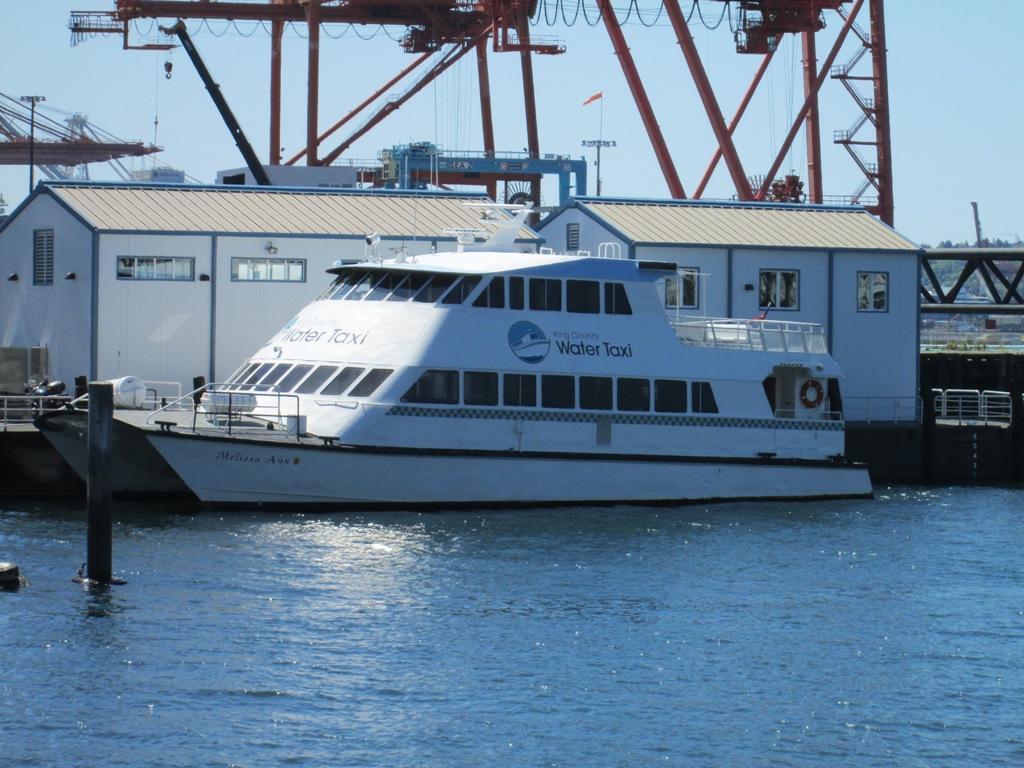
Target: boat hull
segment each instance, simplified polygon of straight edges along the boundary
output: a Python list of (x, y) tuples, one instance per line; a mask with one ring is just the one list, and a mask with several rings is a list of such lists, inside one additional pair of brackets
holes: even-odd
[[(145, 431), (141, 426), (149, 412), (117, 411), (112, 423), (111, 484), (114, 495), (130, 497), (187, 497), (191, 495), (188, 487), (146, 440)], [(88, 441), (88, 412), (84, 410), (62, 410), (45, 414), (35, 421), (35, 425), (49, 443), (83, 481), (88, 481), (89, 446)]]
[(872, 496), (871, 485), (865, 465), (773, 459), (732, 460), (720, 458), (428, 450), (323, 445), (284, 440), (273, 441), (228, 439), (176, 432), (149, 432), (148, 439), (201, 501), (212, 507), (313, 505), (363, 508), (487, 506), (688, 502), (745, 499), (798, 499)]

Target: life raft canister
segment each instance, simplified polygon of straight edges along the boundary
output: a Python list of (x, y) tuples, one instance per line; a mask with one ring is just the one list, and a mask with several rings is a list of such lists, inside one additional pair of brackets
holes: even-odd
[(813, 409), (821, 405), (824, 395), (822, 385), (816, 380), (808, 380), (802, 386), (800, 392), (800, 399), (803, 406), (808, 409)]

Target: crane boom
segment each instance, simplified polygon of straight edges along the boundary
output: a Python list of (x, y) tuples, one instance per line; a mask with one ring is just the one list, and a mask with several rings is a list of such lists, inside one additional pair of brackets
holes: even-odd
[(164, 34), (177, 36), (193, 64), (220, 113), (257, 184), (272, 187), (273, 183), (230, 108), (218, 85), (214, 80), (188, 33), (186, 25), (180, 18), (172, 27), (159, 27)]

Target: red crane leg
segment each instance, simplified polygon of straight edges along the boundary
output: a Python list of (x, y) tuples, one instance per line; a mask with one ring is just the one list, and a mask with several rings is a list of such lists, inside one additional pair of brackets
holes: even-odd
[[(495, 153), (495, 144), (491, 98), (489, 80), (489, 72), (487, 52), (487, 39), (481, 39), (476, 45), (478, 77), (484, 150), (487, 157), (493, 157)], [(497, 182), (494, 178), (487, 182), (487, 195), (493, 200), (497, 201)]]
[(670, 155), (663, 135), (654, 115), (653, 110), (612, 7), (610, 0), (597, 0), (597, 4), (616, 53), (653, 147), (669, 189), (672, 198), (683, 199), (686, 195)]
[(318, 83), (319, 75), (320, 6), (320, 0), (310, 0), (307, 7), (308, 19), (308, 79), (306, 160), (308, 166), (320, 165), (317, 160), (318, 103), (319, 87)]
[(863, 4), (865, 0), (856, 0), (855, 4), (845, 22), (811, 89), (811, 93), (806, 98), (772, 166), (755, 196), (755, 200), (763, 200), (795, 138), (807, 113), (811, 99), (816, 97)]
[(321, 164), (328, 165), (343, 153), (353, 143), (368, 132), (390, 114), (396, 111), (413, 96), (454, 64), (467, 53), (475, 48), (481, 39), (486, 40), (490, 33), (489, 25), (469, 41), (453, 46), (445, 56), (438, 62), (416, 83), (396, 100), (387, 102), (360, 128), (340, 145), (322, 159)]
[[(523, 81), (525, 114), (527, 133), (527, 147), (531, 158), (539, 158), (539, 136), (535, 90), (530, 43), (529, 18), (524, 14), (517, 27), (519, 43), (522, 47), (521, 52), (521, 65)], [(540, 205), (541, 191), (539, 180), (531, 181), (531, 197), (535, 205)]]
[(886, 41), (885, 33), (883, 0), (871, 0), (870, 7), (873, 71), (874, 76), (875, 122), (878, 145), (877, 155), (878, 193), (878, 209), (877, 214), (882, 222), (894, 227), (893, 178), (891, 160), (892, 156), (888, 91)]
[(745, 173), (718, 103), (683, 14), (680, 9), (677, 0), (665, 0), (664, 5), (710, 121), (719, 146), (722, 150), (726, 164), (740, 200), (751, 200), (753, 196)]
[(823, 200), (821, 150), (818, 96), (813, 86), (817, 63), (816, 57), (815, 33), (811, 31), (802, 32), (804, 67), (804, 85), (805, 97), (810, 99), (805, 121), (805, 130), (807, 145), (807, 201), (812, 204), (821, 204)]
[[(375, 101), (413, 70), (434, 54), (429, 51), (420, 55), (415, 61), (386, 83), (358, 106), (352, 110), (343, 118), (334, 124), (318, 137), (318, 145), (352, 119), (356, 117), (360, 112)], [(287, 161), (286, 165), (293, 165), (306, 155), (305, 148)]]
[[(736, 111), (728, 127), (728, 132), (730, 136), (735, 132), (737, 126), (759, 85), (774, 55), (774, 51), (769, 51), (764, 57)], [(715, 170), (717, 164), (724, 154), (719, 144), (700, 182), (693, 195), (694, 199), (700, 199)]]
[(270, 115), (268, 164), (278, 166), (281, 162), (281, 98), (282, 76), (282, 44), (284, 28), (284, 22), (274, 20), (272, 24), (271, 39), (271, 69), (270, 92)]

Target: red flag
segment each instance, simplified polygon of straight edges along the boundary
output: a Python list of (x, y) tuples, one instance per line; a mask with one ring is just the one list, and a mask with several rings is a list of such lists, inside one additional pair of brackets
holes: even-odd
[(602, 98), (603, 92), (600, 91), (590, 97), (583, 102), (583, 105), (587, 105), (597, 100)]

